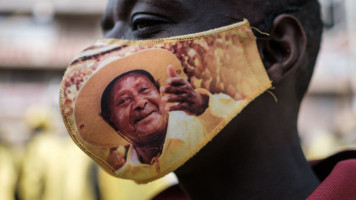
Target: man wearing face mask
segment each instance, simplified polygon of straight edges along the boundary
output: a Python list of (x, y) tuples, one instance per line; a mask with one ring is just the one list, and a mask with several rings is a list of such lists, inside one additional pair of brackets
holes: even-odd
[[(330, 167), (330, 163), (338, 163), (339, 157), (332, 158), (329, 163), (321, 162), (319, 166), (324, 171), (314, 172), (305, 158), (299, 142), (297, 126), (298, 113), (301, 101), (306, 91), (310, 81), (320, 45), (322, 26), (320, 18), (320, 4), (315, 0), (213, 0), (208, 1), (192, 0), (188, 1), (178, 0), (165, 1), (161, 0), (135, 0), (131, 1), (123, 0), (110, 0), (103, 21), (104, 37), (113, 38), (138, 39), (147, 39), (167, 37), (198, 32), (231, 24), (240, 21), (244, 18), (248, 19), (252, 26), (270, 34), (268, 39), (257, 40), (260, 55), (266, 70), (275, 88), (274, 93), (278, 99), (278, 104), (267, 93), (263, 94), (246, 107), (244, 111), (236, 117), (208, 144), (182, 166), (175, 171), (181, 186), (191, 199), (304, 199), (308, 197), (313, 198), (325, 199), (333, 197), (348, 198), (353, 194), (351, 189), (356, 187), (354, 182), (345, 182), (345, 177), (356, 178), (355, 173), (342, 173), (347, 169), (356, 165), (354, 160), (343, 161), (336, 169), (340, 170), (336, 181), (334, 172), (328, 177), (328, 173), (322, 165)], [(343, 159), (354, 156), (350, 151)]]

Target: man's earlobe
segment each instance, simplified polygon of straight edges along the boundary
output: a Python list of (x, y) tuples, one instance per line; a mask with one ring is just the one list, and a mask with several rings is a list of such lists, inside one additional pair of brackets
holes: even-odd
[(273, 26), (270, 35), (270, 39), (263, 41), (260, 47), (260, 53), (268, 74), (270, 78), (274, 83), (278, 83), (282, 80), (292, 71), (296, 70), (299, 66), (303, 60), (307, 41), (306, 40), (306, 36), (303, 28), (298, 19), (291, 15), (287, 14), (283, 14), (276, 17), (273, 23)]

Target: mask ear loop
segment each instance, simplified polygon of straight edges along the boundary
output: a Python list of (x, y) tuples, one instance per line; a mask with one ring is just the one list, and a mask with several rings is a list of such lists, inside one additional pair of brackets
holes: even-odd
[[(277, 97), (271, 90), (273, 90), (276, 88), (274, 87), (269, 88), (271, 89), (266, 90), (267, 93), (271, 95), (276, 103), (278, 102), (278, 98)], [(268, 37), (269, 39), (270, 35), (271, 34), (262, 31), (255, 27), (251, 27), (251, 29), (252, 29), (260, 34)], [(257, 39), (261, 39), (263, 38), (259, 38)]]
[(276, 87), (272, 87), (269, 89), (265, 91), (272, 96), (276, 104), (277, 102), (278, 104), (278, 100), (277, 96), (270, 90), (274, 90), (275, 88)]
[[(266, 36), (268, 39), (270, 36), (270, 34), (262, 31), (255, 27), (252, 27), (251, 25), (251, 29), (255, 31), (261, 35)], [(265, 38), (257, 38), (260, 39), (267, 39)]]

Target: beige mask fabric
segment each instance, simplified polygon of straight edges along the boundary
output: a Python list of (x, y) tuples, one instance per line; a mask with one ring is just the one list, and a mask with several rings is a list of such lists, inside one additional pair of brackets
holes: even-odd
[(258, 53), (256, 41), (248, 22), (245, 20), (235, 24), (199, 33), (154, 40), (131, 40), (101, 39), (78, 55), (67, 69), (62, 81), (60, 93), (60, 107), (64, 122), (70, 135), (75, 143), (107, 172), (114, 176), (142, 183), (153, 181), (175, 170), (192, 157), (216, 135), (249, 103), (272, 86)]

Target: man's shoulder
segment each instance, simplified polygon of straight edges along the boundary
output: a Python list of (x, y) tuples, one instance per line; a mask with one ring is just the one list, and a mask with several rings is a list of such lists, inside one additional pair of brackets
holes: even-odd
[(338, 153), (325, 159), (319, 161), (315, 161), (311, 162), (314, 172), (317, 176), (321, 182), (321, 183), (317, 188), (307, 199), (356, 199), (356, 150), (350, 150)]

